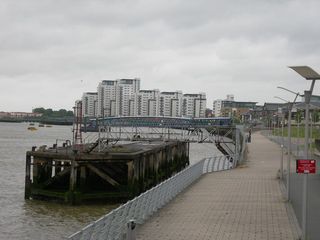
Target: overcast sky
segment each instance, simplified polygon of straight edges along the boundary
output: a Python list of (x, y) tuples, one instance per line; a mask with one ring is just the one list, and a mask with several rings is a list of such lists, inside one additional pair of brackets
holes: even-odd
[[(205, 92), (207, 96), (207, 107), (212, 108), (213, 99), (224, 99), (227, 94), (234, 94), (237, 101), (276, 102), (275, 95), (291, 100), (294, 96), (276, 88), (278, 85), (300, 92), (310, 87), (310, 83), (286, 67), (294, 65), (308, 65), (320, 73), (320, 36), (319, 17), (320, 1), (300, 0), (236, 0), (232, 1), (200, 0), (81, 0), (74, 1), (56, 0), (20, 0), (0, 0), (0, 111), (30, 111), (35, 107), (41, 107), (57, 109), (63, 108), (71, 109), (75, 101), (86, 91), (95, 91), (99, 82), (104, 79), (132, 78), (136, 77), (141, 78), (141, 89), (159, 89), (163, 91), (181, 90), (185, 93)], [(315, 86), (315, 93), (319, 94), (320, 80)]]

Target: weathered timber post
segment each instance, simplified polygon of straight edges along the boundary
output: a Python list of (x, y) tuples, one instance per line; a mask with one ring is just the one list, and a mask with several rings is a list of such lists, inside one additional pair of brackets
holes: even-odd
[(75, 193), (77, 177), (76, 159), (77, 151), (74, 151), (74, 157), (71, 161), (71, 170), (70, 174), (69, 189), (67, 200), (67, 202), (71, 204), (75, 204), (76, 200), (75, 197)]
[(81, 166), (80, 169), (80, 188), (83, 189), (85, 188), (86, 180), (86, 168), (85, 166)]
[(40, 166), (39, 168), (39, 160), (34, 157), (33, 158), (33, 165), (32, 170), (33, 182), (34, 184), (38, 184), (39, 183), (38, 179), (39, 171)]
[(46, 180), (50, 179), (52, 176), (53, 164), (53, 160), (51, 159), (47, 159), (47, 162), (46, 160), (44, 168), (45, 176), (44, 175), (45, 180)]
[(29, 199), (31, 195), (31, 182), (32, 184), (31, 179), (31, 157), (27, 152), (26, 157), (26, 164), (25, 181), (25, 199)]
[(134, 179), (134, 172), (133, 165), (133, 161), (129, 161), (128, 163), (127, 161), (127, 170), (128, 168), (127, 172), (128, 176), (127, 177), (128, 181), (128, 185), (133, 185)]
[(56, 175), (61, 172), (61, 165), (62, 167), (61, 161), (57, 161), (56, 159), (55, 164), (55, 175)]

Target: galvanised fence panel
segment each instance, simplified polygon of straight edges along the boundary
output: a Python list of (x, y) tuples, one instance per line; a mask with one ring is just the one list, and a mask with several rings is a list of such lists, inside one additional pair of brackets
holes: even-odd
[[(312, 174), (308, 175), (308, 182), (307, 197), (308, 201), (307, 210), (307, 230), (308, 240), (318, 240), (320, 235), (320, 211), (317, 209), (320, 209), (320, 156), (315, 155), (309, 152), (310, 159), (315, 159), (317, 164), (316, 165), (316, 174)], [(303, 159), (304, 151), (303, 140), (296, 141), (292, 140), (291, 147), (290, 179), (290, 185), (289, 183), (290, 191), (290, 202), (293, 208), (300, 227), (302, 223), (303, 187), (303, 175), (296, 173), (296, 159)], [(283, 146), (287, 153), (288, 145), (288, 141), (287, 137), (276, 136), (269, 134), (271, 133), (266, 131), (262, 133), (271, 140), (276, 143)], [(284, 174), (283, 183), (286, 188), (287, 172), (287, 154), (284, 154)], [(280, 156), (279, 158), (279, 169), (280, 167)]]

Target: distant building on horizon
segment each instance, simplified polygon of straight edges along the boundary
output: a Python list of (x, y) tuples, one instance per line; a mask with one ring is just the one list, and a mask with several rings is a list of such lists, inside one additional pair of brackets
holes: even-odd
[(139, 91), (140, 87), (140, 79), (135, 78), (133, 79), (126, 79), (108, 80), (104, 80), (99, 83), (97, 90), (98, 99), (97, 110), (97, 117), (127, 116), (134, 115), (135, 110), (134, 109), (134, 104), (132, 104), (132, 100), (134, 99), (134, 95)]
[(182, 95), (182, 91), (176, 91), (174, 92), (161, 92), (160, 95), (160, 104), (159, 102), (160, 110), (159, 114), (160, 116), (171, 117), (181, 117), (181, 113)]
[(221, 115), (224, 117), (235, 117), (242, 120), (248, 115), (250, 118), (250, 111), (254, 110), (256, 107), (257, 102), (245, 101), (223, 101), (222, 104), (221, 111)]
[(135, 116), (159, 116), (160, 111), (160, 107), (159, 102), (160, 104), (160, 91), (157, 89), (153, 90), (141, 90), (136, 94), (135, 101)]
[(226, 100), (229, 101), (234, 101), (234, 95), (232, 94), (227, 94), (226, 98), (227, 96)]
[(0, 118), (17, 118), (34, 117), (40, 117), (44, 114), (41, 113), (27, 112), (8, 112), (0, 111)]
[(157, 89), (151, 90), (140, 90), (140, 78), (135, 78), (132, 79), (102, 80), (98, 85), (97, 92), (84, 92), (82, 98), (82, 111), (84, 117), (107, 117), (130, 116), (154, 116), (177, 117), (205, 117), (206, 105), (206, 93), (187, 94), (183, 94), (182, 91), (177, 91), (171, 92), (165, 91), (161, 92)]
[(140, 79), (136, 78), (132, 79), (120, 79), (116, 80), (117, 84), (116, 91), (117, 89), (116, 96), (116, 116), (133, 116), (135, 112), (135, 109), (134, 104), (131, 104), (134, 99), (135, 94), (140, 90)]
[(182, 100), (182, 116), (187, 117), (191, 117), (198, 118), (205, 117), (206, 111), (206, 94), (204, 93), (200, 93), (198, 94), (184, 94)]
[(93, 117), (97, 116), (98, 104), (98, 93), (96, 92), (86, 92), (84, 93), (83, 93), (81, 101), (82, 101), (82, 113), (84, 117)]
[(213, 114), (215, 117), (219, 117), (222, 116), (222, 112), (221, 111), (223, 104), (224, 100), (225, 101), (233, 102), (234, 100), (234, 95), (232, 94), (227, 94), (225, 100), (219, 99), (215, 100), (213, 103), (213, 107), (212, 112), (213, 110)]
[(218, 99), (213, 102), (213, 113), (215, 117), (235, 117), (241, 119), (245, 117), (254, 109), (256, 108), (256, 106), (257, 102), (243, 101), (235, 101), (234, 99), (234, 95), (232, 94), (228, 94), (225, 99), (226, 100)]
[(97, 88), (97, 112), (96, 117), (111, 116), (115, 116), (116, 114), (116, 103), (117, 85), (117, 81), (113, 80), (102, 80), (99, 84)]

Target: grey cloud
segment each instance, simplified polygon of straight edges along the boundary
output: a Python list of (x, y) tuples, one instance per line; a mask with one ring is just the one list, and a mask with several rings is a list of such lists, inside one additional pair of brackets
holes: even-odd
[[(318, 40), (320, 36), (317, 25), (319, 2), (311, 0), (304, 1), (300, 0), (264, 1), (257, 0), (219, 1), (201, 0), (197, 1), (167, 0), (122, 0), (64, 1), (60, 0), (28, 1), (18, 1), (2, 0), (0, 4), (0, 81), (0, 100), (9, 102), (2, 108), (19, 110), (19, 101), (15, 102), (5, 93), (13, 87), (16, 94), (36, 88), (41, 92), (49, 85), (52, 91), (45, 99), (30, 96), (21, 106), (21, 110), (45, 100), (47, 104), (71, 107), (75, 99), (79, 98), (83, 91), (94, 91), (99, 81), (106, 78), (142, 77), (142, 88), (157, 88), (163, 90), (173, 90), (180, 89), (185, 92), (202, 91), (207, 92), (209, 108), (213, 99), (222, 98), (229, 93), (234, 93), (237, 100), (273, 101), (273, 90), (280, 84), (300, 89), (307, 87), (307, 84), (289, 71), (286, 66), (303, 64), (310, 65), (320, 72)], [(80, 78), (86, 81), (86, 86), (79, 84)], [(19, 85), (23, 81), (27, 81), (28, 85)]]

